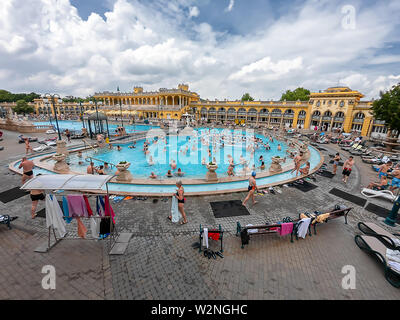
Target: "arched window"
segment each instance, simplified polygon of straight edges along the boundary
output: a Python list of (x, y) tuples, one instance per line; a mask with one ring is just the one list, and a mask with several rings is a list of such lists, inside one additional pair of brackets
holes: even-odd
[(321, 104), (319, 100), (318, 100), (316, 104), (317, 107), (320, 107)]
[(321, 116), (321, 115), (320, 111), (316, 110), (318, 111), (314, 111), (312, 115), (314, 117), (319, 116), (317, 117)]

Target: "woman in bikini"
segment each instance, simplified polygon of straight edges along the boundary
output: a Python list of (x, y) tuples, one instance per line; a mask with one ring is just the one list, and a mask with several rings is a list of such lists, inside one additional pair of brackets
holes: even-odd
[(333, 162), (333, 170), (332, 174), (336, 175), (337, 167), (339, 163), (340, 159), (341, 160), (339, 152), (338, 154), (337, 152), (333, 160), (334, 164)]
[[(177, 192), (174, 194), (172, 195), (177, 198), (178, 202), (178, 209), (181, 214), (183, 218), (183, 221), (180, 222), (181, 225), (188, 223), (186, 215), (184, 211), (184, 205), (185, 201), (184, 194), (184, 189), (181, 181), (177, 181), (176, 184), (176, 185), (178, 188)], [(172, 220), (172, 216), (167, 217), (171, 220)]]

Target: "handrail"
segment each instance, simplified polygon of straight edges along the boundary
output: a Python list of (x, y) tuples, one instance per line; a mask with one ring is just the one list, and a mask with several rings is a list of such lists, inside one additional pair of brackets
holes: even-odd
[[(86, 157), (85, 160), (87, 162), (94, 162), (91, 160), (95, 160), (100, 162), (107, 163), (112, 167), (116, 167), (116, 165), (110, 162), (99, 159), (92, 157), (88, 156), (90, 157)], [(90, 161), (87, 160), (89, 159)]]
[(90, 147), (94, 150), (93, 151), (97, 152), (99, 150), (96, 149), (89, 143), (84, 139), (81, 140), (84, 142), (85, 148), (86, 150), (86, 144), (90, 145), (88, 146)]

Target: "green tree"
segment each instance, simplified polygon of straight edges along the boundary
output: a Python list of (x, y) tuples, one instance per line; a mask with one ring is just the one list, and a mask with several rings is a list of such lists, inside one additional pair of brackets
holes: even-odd
[(254, 98), (250, 96), (250, 94), (248, 93), (246, 93), (242, 96), (241, 101), (254, 101)]
[(33, 102), (34, 99), (39, 98), (40, 98), (40, 95), (33, 92), (32, 92), (28, 94), (24, 93), (20, 93), (14, 94), (8, 91), (4, 90), (0, 90), (0, 102), (16, 102), (19, 100), (23, 100), (27, 102)]
[(18, 114), (27, 114), (32, 113), (34, 112), (34, 108), (27, 103), (26, 101), (21, 99), (22, 100), (18, 100), (16, 104), (18, 104), (12, 109)]
[(286, 100), (287, 101), (298, 101), (296, 100), (304, 101), (308, 101), (310, 96), (310, 91), (301, 87), (299, 87), (293, 91), (289, 90), (282, 94), (280, 101)]
[(398, 136), (400, 131), (400, 83), (393, 86), (392, 89), (385, 92), (380, 91), (380, 99), (374, 101), (373, 103), (372, 110), (374, 117), (378, 120), (384, 121), (389, 130), (388, 136)]

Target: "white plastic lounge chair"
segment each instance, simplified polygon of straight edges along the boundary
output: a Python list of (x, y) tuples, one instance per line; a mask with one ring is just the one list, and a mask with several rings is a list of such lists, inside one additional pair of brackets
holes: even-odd
[(43, 151), (51, 149), (51, 147), (46, 145), (41, 145), (41, 146), (34, 148), (33, 147), (33, 151), (38, 152), (43, 152)]
[(376, 258), (383, 264), (384, 268), (384, 274), (387, 281), (396, 288), (400, 288), (400, 270), (396, 270), (393, 266), (389, 261), (387, 257), (387, 248), (377, 237), (365, 235), (355, 235), (355, 241), (358, 247), (364, 251), (370, 254)]
[(387, 190), (383, 190), (377, 191), (379, 190), (374, 190), (366, 188), (363, 188), (361, 192), (362, 195), (368, 198), (382, 197), (393, 202), (395, 201), (396, 197), (391, 191)]

